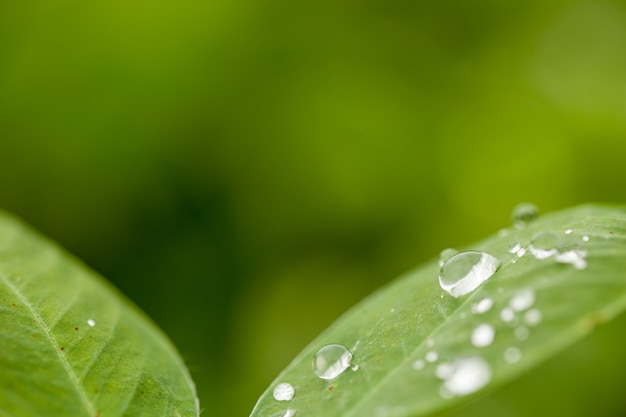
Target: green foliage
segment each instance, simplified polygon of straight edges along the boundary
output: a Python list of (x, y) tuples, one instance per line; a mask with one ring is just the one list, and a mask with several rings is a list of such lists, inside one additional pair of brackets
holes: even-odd
[(0, 347), (0, 417), (108, 417), (131, 416), (195, 417), (199, 414), (194, 385), (176, 350), (165, 336), (144, 314), (100, 277), (52, 243), (39, 236), (11, 217), (3, 214), (0, 218)]
[[(577, 342), (599, 325), (611, 320), (626, 308), (626, 207), (583, 206), (543, 216), (520, 228), (511, 227), (469, 248), (489, 253), (501, 259), (500, 269), (475, 291), (457, 298), (443, 292), (438, 281), (439, 266), (435, 259), (369, 297), (346, 314), (308, 346), (278, 377), (258, 402), (251, 417), (282, 416), (289, 408), (306, 417), (390, 417), (431, 416), (464, 404), (486, 393), (495, 392), (478, 402), (463, 415), (491, 415), (516, 416), (533, 409), (543, 415), (549, 410), (566, 410), (569, 416), (601, 415), (599, 411), (621, 403), (620, 385), (610, 379), (615, 370), (600, 374), (602, 388), (594, 390), (588, 386), (598, 374), (592, 370), (583, 378), (588, 393), (601, 392), (603, 407), (589, 408), (590, 399), (586, 395), (572, 396), (578, 383), (576, 370), (586, 361), (589, 368), (624, 370), (624, 363), (610, 355), (622, 332), (613, 332), (613, 339), (600, 332), (606, 343), (590, 351), (576, 351)], [(457, 359), (478, 357), (485, 361), (490, 374), (485, 388), (454, 396), (442, 395), (441, 364), (454, 364)], [(310, 367), (314, 353), (320, 346), (336, 343), (353, 348), (352, 368), (330, 381), (317, 378)], [(545, 259), (530, 251), (531, 241), (538, 247), (536, 235), (551, 231), (559, 240), (553, 244), (562, 253), (575, 250), (583, 264), (553, 255)], [(472, 331), (482, 324), (490, 324), (495, 330), (494, 342), (482, 347), (472, 342)], [(291, 383), (295, 389), (295, 396), (290, 402), (273, 399), (273, 388), (280, 382)], [(515, 305), (511, 300), (521, 293), (533, 294), (528, 305), (519, 306), (511, 322), (501, 313)], [(516, 379), (521, 379), (521, 388), (515, 396), (505, 388), (502, 395), (496, 389)], [(521, 257), (509, 251), (510, 242), (519, 242), (528, 252)], [(485, 312), (476, 312), (476, 303), (486, 298), (493, 300), (493, 306)], [(565, 359), (558, 357), (550, 373), (550, 359), (573, 345)], [(529, 385), (520, 375), (534, 373), (540, 376)], [(438, 353), (436, 359), (426, 354), (430, 351)], [(324, 302), (320, 299), (319, 308), (324, 309)]]

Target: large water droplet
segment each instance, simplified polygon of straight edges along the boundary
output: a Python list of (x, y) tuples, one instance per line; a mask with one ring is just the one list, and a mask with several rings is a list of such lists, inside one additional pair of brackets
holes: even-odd
[(437, 369), (435, 373), (437, 377), (444, 380), (442, 396), (464, 396), (476, 392), (488, 384), (491, 379), (492, 373), (488, 363), (480, 357), (470, 357), (457, 360), (451, 364), (441, 364)]
[(439, 259), (439, 265), (441, 268), (446, 261), (459, 252), (458, 250), (451, 248), (447, 248), (442, 251), (441, 251)]
[(500, 265), (500, 261), (493, 256), (484, 252), (474, 251), (466, 251), (457, 254), (448, 259), (440, 269), (439, 280), (441, 288), (453, 296), (458, 297), (469, 293), (474, 290), (493, 275)]
[(320, 348), (314, 355), (312, 366), (316, 375), (320, 378), (328, 380), (336, 378), (344, 372), (350, 365), (352, 358), (352, 354), (345, 346), (337, 344), (330, 344)]
[(525, 227), (527, 223), (535, 219), (538, 215), (538, 208), (534, 204), (530, 203), (521, 203), (514, 207), (511, 216), (511, 218), (515, 227), (520, 228)]
[(474, 329), (471, 336), (471, 340), (473, 345), (477, 347), (485, 347), (491, 345), (494, 339), (495, 335), (495, 331), (494, 327), (489, 324), (481, 324)]
[(545, 232), (540, 232), (533, 236), (532, 241), (529, 247), (530, 252), (535, 258), (540, 260), (548, 258), (558, 253), (557, 246), (559, 239), (557, 235), (553, 233), (548, 231), (543, 231)]
[(291, 384), (287, 383), (280, 383), (273, 389), (273, 395), (276, 401), (288, 401), (292, 400), (295, 394), (295, 389)]

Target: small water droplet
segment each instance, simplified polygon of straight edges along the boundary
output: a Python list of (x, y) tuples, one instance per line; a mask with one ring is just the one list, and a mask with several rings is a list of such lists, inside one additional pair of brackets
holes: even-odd
[(522, 248), (521, 244), (518, 242), (511, 242), (508, 246), (508, 252), (513, 254), (514, 253), (515, 253)]
[(555, 260), (560, 263), (569, 264), (573, 265), (575, 269), (584, 270), (587, 266), (587, 262), (584, 257), (587, 252), (576, 250), (569, 250), (560, 253), (555, 256)]
[(505, 308), (501, 310), (500, 315), (501, 320), (508, 323), (513, 321), (515, 317), (515, 313), (514, 312), (511, 308), (507, 307), (505, 307)]
[(536, 259), (541, 260), (549, 258), (557, 253), (558, 236), (554, 233), (547, 231), (536, 233), (532, 240), (529, 249), (531, 253)]
[(434, 345), (435, 344), (434, 339), (430, 338), (429, 337), (426, 341), (426, 345), (428, 348), (432, 348)]
[(449, 259), (456, 254), (460, 252), (459, 251), (453, 248), (446, 248), (440, 252), (439, 261), (439, 265), (440, 267)]
[(486, 297), (482, 299), (476, 303), (473, 304), (471, 309), (472, 313), (477, 314), (483, 314), (490, 310), (494, 304), (494, 300), (491, 298)]
[(534, 204), (530, 203), (521, 203), (514, 207), (511, 216), (511, 218), (515, 227), (520, 228), (525, 227), (527, 223), (537, 218), (538, 214), (538, 208)]
[(390, 311), (391, 313), (395, 313), (395, 309), (393, 308), (391, 308)]
[(314, 355), (312, 366), (315, 373), (319, 378), (327, 380), (334, 379), (343, 373), (350, 365), (352, 358), (352, 354), (345, 346), (337, 344), (330, 344), (320, 348)]
[(530, 334), (529, 329), (523, 326), (518, 326), (520, 327), (515, 328), (514, 333), (515, 337), (519, 340), (522, 341), (527, 340)]
[(484, 252), (474, 251), (466, 251), (457, 254), (448, 259), (440, 269), (439, 279), (440, 287), (454, 297), (458, 297), (469, 293), (474, 290), (493, 275), (500, 265), (500, 261), (493, 256)]
[(563, 232), (567, 235), (569, 235), (573, 233), (573, 230), (571, 229), (567, 229)]
[(294, 409), (287, 409), (286, 411), (282, 412), (283, 411), (276, 413), (273, 414), (269, 417), (292, 417), (296, 415), (296, 410)]
[(494, 327), (489, 324), (481, 324), (474, 329), (472, 333), (471, 338), (472, 344), (476, 347), (485, 347), (491, 345), (494, 339), (495, 335), (495, 331)]
[(90, 327), (94, 327), (96, 324), (96, 323), (93, 319), (89, 319), (88, 318), (87, 323)]
[(439, 357), (437, 352), (434, 351), (430, 351), (426, 353), (425, 358), (427, 362), (432, 363), (436, 361), (437, 361), (438, 357)]
[(526, 249), (522, 247), (516, 252), (516, 256), (519, 258), (522, 258), (526, 253)]
[(535, 300), (535, 292), (531, 289), (526, 289), (518, 291), (514, 294), (509, 303), (509, 305), (513, 310), (518, 312), (523, 311), (529, 308), (534, 304)]
[(420, 359), (420, 360), (415, 361), (412, 366), (416, 370), (420, 370), (424, 369), (425, 365), (425, 361)]
[(509, 347), (505, 350), (504, 355), (505, 361), (512, 364), (520, 361), (522, 356), (521, 350), (515, 347)]
[(542, 314), (540, 310), (536, 309), (529, 309), (524, 315), (524, 321), (527, 325), (532, 326), (536, 326), (540, 324), (542, 320)]
[(470, 357), (457, 360), (451, 364), (443, 364), (439, 365), (436, 371), (436, 376), (444, 381), (440, 394), (444, 397), (461, 396), (468, 395), (479, 390), (489, 383), (491, 379), (492, 373), (488, 363), (480, 357)]
[(291, 384), (287, 383), (280, 383), (276, 385), (273, 391), (273, 395), (275, 400), (280, 401), (288, 401), (292, 400), (295, 394), (295, 389)]
[(584, 235), (582, 238), (582, 239), (584, 242), (588, 242), (590, 239), (588, 235)]

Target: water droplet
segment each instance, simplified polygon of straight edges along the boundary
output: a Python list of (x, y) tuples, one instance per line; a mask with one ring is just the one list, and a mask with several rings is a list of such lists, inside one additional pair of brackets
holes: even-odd
[(420, 359), (420, 360), (415, 361), (412, 366), (416, 370), (420, 370), (424, 369), (425, 365), (425, 361)]
[(288, 401), (292, 400), (295, 394), (295, 389), (291, 384), (287, 383), (280, 383), (273, 389), (273, 395), (276, 401)]
[(485, 347), (491, 345), (494, 339), (495, 335), (495, 331), (494, 327), (489, 324), (481, 324), (474, 329), (472, 333), (471, 338), (472, 344), (476, 347)]
[(567, 235), (569, 235), (573, 233), (573, 230), (571, 229), (567, 229), (563, 232)]
[(509, 303), (509, 305), (513, 310), (518, 312), (523, 311), (529, 308), (534, 304), (535, 300), (535, 292), (530, 289), (526, 289), (518, 291), (514, 294)]
[(276, 413), (273, 414), (269, 417), (292, 417), (296, 415), (296, 410), (294, 409), (287, 409), (286, 411), (282, 412), (283, 411)]
[(505, 350), (504, 355), (505, 361), (512, 364), (520, 361), (522, 356), (521, 350), (515, 347), (509, 347)]
[(90, 327), (94, 327), (96, 324), (96, 323), (93, 319), (89, 319), (88, 318), (87, 323)]
[(513, 254), (520, 250), (522, 247), (520, 243), (518, 242), (511, 242), (508, 246), (508, 252)]
[(582, 238), (582, 239), (584, 242), (588, 242), (589, 240), (590, 239), (588, 235), (584, 235)]
[(536, 309), (532, 309), (527, 311), (524, 315), (524, 321), (527, 325), (532, 326), (536, 326), (540, 324), (542, 320), (542, 314), (540, 310)]
[(522, 247), (516, 252), (516, 256), (519, 258), (522, 258), (526, 253), (526, 249)]
[(490, 310), (494, 304), (494, 300), (491, 298), (487, 298), (482, 299), (476, 303), (473, 304), (471, 309), (472, 313), (477, 314), (483, 314)]
[(530, 245), (529, 249), (532, 255), (537, 259), (541, 260), (549, 258), (557, 253), (558, 236), (554, 233), (547, 231), (537, 233), (535, 236), (534, 236)]
[(439, 263), (439, 267), (443, 266), (446, 261), (459, 252), (458, 250), (451, 248), (446, 248), (440, 252)]
[(431, 363), (437, 361), (438, 357), (438, 353), (434, 351), (430, 351), (426, 353), (425, 358), (427, 362)]
[(320, 348), (314, 355), (312, 366), (316, 375), (320, 378), (328, 380), (336, 378), (348, 368), (352, 359), (352, 354), (345, 346), (337, 344), (330, 344)]
[(464, 396), (476, 392), (488, 384), (491, 379), (492, 373), (488, 363), (483, 359), (479, 357), (470, 357), (457, 360), (451, 364), (443, 364), (439, 365), (435, 373), (438, 378), (444, 380), (441, 393), (443, 397), (454, 396)]
[(433, 347), (435, 343), (433, 339), (432, 338), (428, 338), (426, 341), (426, 345), (428, 348), (432, 348)]
[(520, 327), (515, 328), (514, 333), (515, 337), (519, 340), (522, 341), (527, 340), (530, 335), (529, 329), (523, 326), (518, 326)]
[(525, 227), (527, 223), (535, 219), (538, 215), (538, 208), (534, 204), (528, 203), (521, 203), (514, 207), (511, 216), (511, 218), (515, 227), (520, 228)]
[(395, 313), (395, 309), (393, 308), (391, 308), (390, 311), (391, 313)]
[(583, 255), (587, 252), (576, 250), (568, 250), (560, 253), (555, 256), (555, 260), (560, 263), (569, 264), (573, 265), (577, 269), (582, 270), (587, 267), (587, 263)]
[(513, 321), (515, 317), (515, 313), (514, 312), (511, 308), (507, 307), (505, 307), (505, 308), (501, 310), (500, 316), (501, 320), (508, 323)]
[(497, 258), (484, 252), (474, 251), (466, 251), (457, 254), (448, 259), (440, 269), (439, 280), (441, 288), (453, 296), (458, 297), (469, 293), (474, 290), (495, 273), (501, 263)]

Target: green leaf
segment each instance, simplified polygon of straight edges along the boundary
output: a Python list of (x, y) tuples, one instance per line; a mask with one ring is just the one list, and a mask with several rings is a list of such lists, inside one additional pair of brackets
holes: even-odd
[[(343, 316), (308, 346), (277, 378), (259, 400), (251, 416), (362, 417), (397, 417), (434, 415), (475, 400), (514, 380), (534, 369), (545, 369), (545, 360), (555, 357), (589, 333), (598, 325), (609, 321), (626, 308), (626, 209), (622, 207), (594, 206), (589, 205), (542, 216), (520, 228), (511, 227), (467, 249), (487, 252), (501, 260), (498, 270), (473, 292), (455, 298), (440, 288), (438, 260), (434, 260), (402, 277), (367, 298)], [(319, 379), (312, 370), (312, 360), (317, 349), (328, 344), (341, 344), (351, 349), (353, 355), (350, 366), (334, 380)], [(538, 259), (530, 249), (531, 241), (544, 232), (553, 232), (560, 255), (553, 254), (546, 259)], [(290, 383), (296, 392), (292, 400), (277, 402), (272, 393), (278, 383)], [(485, 323), (495, 330), (493, 341), (487, 336), (485, 346), (471, 338), (474, 330)], [(527, 251), (521, 258), (509, 252), (509, 244), (519, 242)], [(493, 306), (484, 313), (476, 312), (477, 303), (486, 298), (493, 300)], [(454, 386), (454, 378), (450, 379), (451, 370), (463, 370), (463, 364), (467, 365), (465, 377), (457, 372), (459, 386)], [(521, 294), (529, 295), (527, 304), (511, 302)], [(552, 392), (555, 387), (540, 386), (536, 391)], [(489, 410), (494, 413), (477, 415), (505, 415), (496, 407)], [(570, 361), (560, 370), (575, 368)], [(535, 402), (537, 398), (526, 398), (527, 403)], [(519, 311), (511, 309), (513, 303)]]
[(170, 341), (146, 316), (109, 284), (82, 264), (8, 215), (0, 214), (0, 417), (94, 417), (141, 416), (194, 417), (199, 415), (194, 385), (182, 361)]

